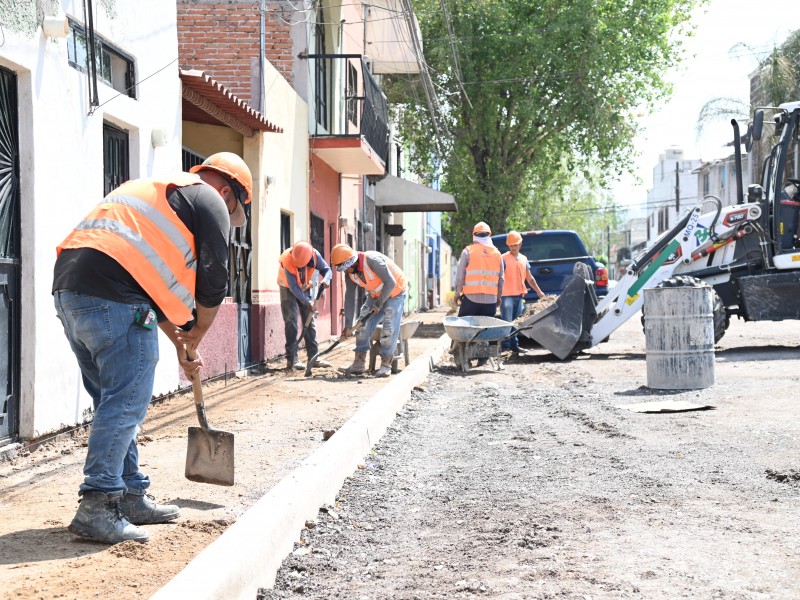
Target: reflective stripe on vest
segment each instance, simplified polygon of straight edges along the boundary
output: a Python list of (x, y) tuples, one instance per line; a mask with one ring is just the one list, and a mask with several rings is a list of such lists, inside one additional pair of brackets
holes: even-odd
[(519, 254), (515, 258), (510, 251), (502, 255), (505, 266), (503, 291), (502, 293), (503, 297), (510, 296), (523, 296), (526, 292), (525, 284), (527, 267), (527, 260), (523, 255)]
[(480, 294), (497, 295), (501, 270), (502, 259), (499, 251), (495, 247), (485, 246), (481, 244), (474, 243), (466, 247), (469, 257), (469, 263), (466, 268), (464, 284), (462, 294)]
[(366, 289), (370, 296), (374, 298), (380, 297), (384, 282), (369, 268), (366, 258), (382, 258), (386, 263), (388, 269), (395, 279), (395, 286), (389, 298), (393, 298), (404, 292), (406, 288), (406, 283), (405, 276), (401, 269), (389, 258), (382, 254), (374, 251), (368, 251), (360, 254), (359, 261), (364, 278), (363, 281), (356, 273), (350, 274), (350, 278), (358, 285)]
[(197, 262), (194, 237), (167, 202), (166, 193), (168, 186), (181, 187), (198, 184), (206, 185), (197, 175), (182, 174), (165, 180), (131, 180), (113, 191), (86, 216), (57, 248), (59, 254), (62, 249), (93, 248), (109, 256), (121, 265), (137, 282), (163, 313), (170, 322), (180, 325), (192, 319), (196, 281)]
[[(313, 273), (316, 268), (316, 250), (312, 255), (312, 266), (298, 269), (290, 258), (291, 247), (282, 253), (279, 258), (279, 262), (280, 266), (278, 274), (277, 282), (280, 286), (288, 288), (289, 286), (285, 274), (284, 268), (294, 275), (300, 288), (306, 290), (309, 286)], [(301, 280), (300, 273), (305, 269), (305, 279)]]

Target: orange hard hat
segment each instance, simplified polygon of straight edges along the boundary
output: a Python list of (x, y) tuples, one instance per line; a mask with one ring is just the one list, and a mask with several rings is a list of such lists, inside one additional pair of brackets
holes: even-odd
[(484, 222), (478, 222), (473, 229), (473, 236), (480, 233), (491, 234), (491, 230), (489, 226)]
[(241, 157), (234, 153), (230, 152), (219, 152), (208, 157), (202, 164), (194, 166), (190, 170), (191, 173), (197, 173), (203, 170), (210, 170), (215, 171), (227, 178), (232, 180), (241, 187), (244, 194), (244, 198), (239, 198), (243, 205), (251, 202), (252, 190), (252, 176), (249, 168)]
[(506, 243), (508, 246), (515, 245), (522, 243), (522, 238), (521, 234), (516, 231), (512, 231), (507, 234)]
[(290, 254), (292, 261), (297, 268), (305, 267), (311, 261), (313, 254), (313, 248), (307, 241), (298, 241), (293, 247), (290, 252)]
[(331, 251), (331, 264), (340, 271), (347, 269), (354, 263), (358, 253), (346, 244), (336, 244)]

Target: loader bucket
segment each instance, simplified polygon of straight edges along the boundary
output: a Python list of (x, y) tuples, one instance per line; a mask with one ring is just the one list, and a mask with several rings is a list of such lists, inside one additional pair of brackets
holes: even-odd
[(542, 311), (534, 314), (519, 324), (520, 334), (533, 340), (562, 360), (579, 350), (591, 347), (591, 329), (596, 317), (597, 299), (591, 279), (587, 279), (588, 268), (584, 271), (578, 267), (586, 267), (581, 262), (576, 267), (576, 271), (555, 303)]

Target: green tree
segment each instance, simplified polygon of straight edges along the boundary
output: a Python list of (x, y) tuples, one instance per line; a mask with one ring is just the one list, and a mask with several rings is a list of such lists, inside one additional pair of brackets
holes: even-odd
[[(423, 35), (426, 62), (436, 94), (436, 108), (432, 115), (427, 103), (411, 99), (422, 95), (403, 81), (387, 86), (392, 102), (405, 102), (400, 133), (412, 151), (413, 169), (432, 178), (440, 166), (443, 189), (455, 195), (460, 210), (445, 219), (450, 242), (458, 249), (469, 241), (472, 225), (483, 219), (497, 232), (506, 231), (510, 223), (538, 229), (562, 202), (572, 202), (565, 192), (575, 179), (610, 181), (630, 167), (636, 130), (633, 113), (665, 96), (670, 90), (662, 75), (680, 60), (682, 36), (690, 32), (690, 11), (703, 0), (514, 0), (414, 0), (414, 7)], [(522, 223), (522, 217), (541, 217), (538, 221)]]

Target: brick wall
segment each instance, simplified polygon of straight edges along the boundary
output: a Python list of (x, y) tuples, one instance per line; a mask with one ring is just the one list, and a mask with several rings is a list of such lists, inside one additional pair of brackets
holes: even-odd
[[(259, 31), (260, 25), (259, 2), (229, 2), (223, 3), (179, 0), (177, 7), (178, 41), (181, 67), (202, 70), (244, 101), (251, 103), (254, 96), (254, 69), (258, 68), (259, 54)], [(272, 2), (266, 3), (267, 11), (265, 17), (265, 58), (292, 84), (292, 46), (290, 32), (290, 15), (285, 13), (281, 7), (283, 2)]]

